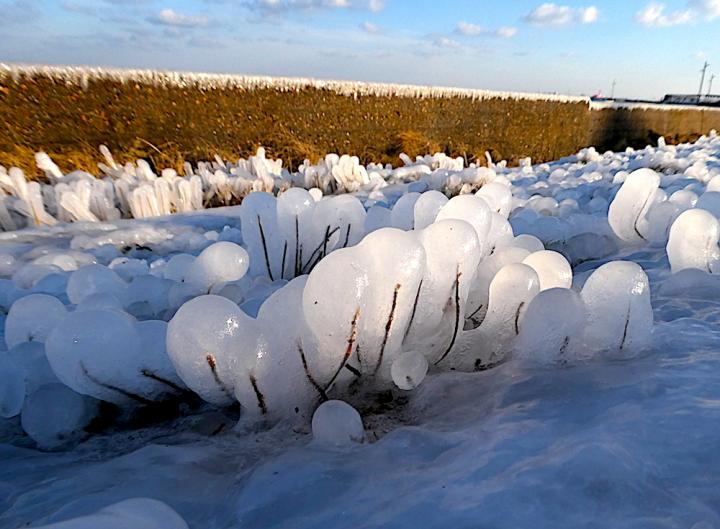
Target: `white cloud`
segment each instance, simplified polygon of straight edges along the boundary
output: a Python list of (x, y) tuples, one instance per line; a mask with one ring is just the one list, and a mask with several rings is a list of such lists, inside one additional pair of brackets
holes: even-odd
[(692, 22), (694, 18), (694, 12), (688, 9), (666, 13), (666, 5), (659, 3), (651, 3), (636, 14), (636, 20), (641, 24), (648, 27), (668, 27), (686, 24)]
[(377, 34), (381, 33), (381, 28), (377, 25), (373, 23), (369, 22), (365, 21), (367, 22), (363, 22), (360, 26), (362, 30), (369, 34)]
[(350, 8), (368, 10), (372, 12), (378, 12), (384, 9), (385, 5), (385, 0), (250, 0), (248, 3), (250, 7), (262, 10), (281, 13), (281, 12), (324, 9), (346, 9)]
[(689, 4), (689, 8), (695, 10), (703, 17), (708, 20), (713, 20), (720, 17), (720, 0), (692, 0)]
[(651, 3), (637, 13), (635, 18), (641, 24), (648, 27), (669, 27), (687, 24), (695, 22), (701, 19), (712, 21), (720, 17), (720, 0), (690, 0), (684, 9), (667, 12), (665, 4), (656, 2)]
[(589, 24), (597, 22), (599, 18), (599, 10), (596, 6), (578, 7), (563, 6), (552, 3), (544, 3), (533, 10), (525, 16), (525, 21), (531, 25), (542, 26), (552, 26), (557, 27), (582, 24)]
[(189, 28), (206, 26), (209, 22), (207, 17), (201, 16), (186, 15), (173, 10), (173, 9), (168, 8), (160, 11), (157, 15), (150, 17), (150, 21), (156, 24), (175, 27), (182, 27)]
[(461, 21), (457, 23), (456, 32), (457, 34), (468, 37), (474, 37), (484, 35), (492, 36), (502, 38), (511, 38), (517, 34), (517, 28), (507, 26), (503, 26), (495, 30), (488, 30), (476, 24)]
[(378, 12), (383, 10), (385, 6), (385, 1), (383, 0), (369, 0), (368, 3), (368, 9), (373, 12)]
[(460, 43), (450, 38), (446, 37), (440, 37), (434, 40), (434, 44), (439, 47), (455, 49), (460, 47)]
[(511, 38), (515, 36), (518, 32), (517, 28), (513, 27), (504, 26), (499, 28), (495, 32), (496, 36), (503, 38)]
[(470, 23), (464, 21), (460, 21), (457, 25), (456, 31), (460, 34), (466, 36), (477, 36), (482, 34), (485, 30), (480, 26), (476, 24)]

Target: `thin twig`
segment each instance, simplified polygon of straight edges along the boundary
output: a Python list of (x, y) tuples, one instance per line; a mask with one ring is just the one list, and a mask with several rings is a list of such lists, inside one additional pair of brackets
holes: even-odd
[(399, 283), (395, 285), (392, 302), (391, 309), (386, 323), (384, 336), (383, 339), (375, 368), (373, 373), (376, 374), (382, 364), (384, 353), (394, 319), (397, 304), (398, 294), (401, 287)]
[(101, 382), (89, 373), (82, 361), (80, 361), (79, 364), (84, 375), (93, 383), (104, 388), (118, 393), (130, 399), (142, 404), (151, 404), (150, 400), (117, 386), (107, 383)]
[(358, 307), (355, 312), (352, 320), (350, 333), (347, 341), (347, 345), (342, 362), (331, 379), (326, 385), (324, 389), (327, 392), (332, 385), (350, 357), (357, 338), (357, 327), (360, 314), (360, 308)]
[(266, 266), (269, 277), (272, 282), (274, 279), (271, 269), (266, 241), (260, 215), (258, 213), (257, 218), (261, 240), (263, 247)]
[(215, 381), (218, 386), (228, 399), (232, 399), (232, 394), (223, 381), (221, 380), (217, 371), (217, 363), (215, 357), (210, 353), (206, 353), (206, 361), (211, 371)]
[(455, 304), (456, 310), (453, 335), (449, 345), (446, 350), (440, 358), (440, 359), (435, 362), (435, 365), (437, 365), (443, 361), (447, 356), (450, 352), (454, 346), (457, 336), (459, 330), (460, 314), (459, 282), (462, 274), (459, 270), (459, 263), (456, 268), (455, 295)]
[(410, 332), (415, 317), (419, 299), (421, 290), (423, 283), (423, 279), (421, 279), (419, 283), (414, 301), (410, 319), (404, 336), (403, 341), (406, 339)]
[(307, 361), (302, 344), (299, 339), (297, 343), (297, 348), (301, 358), (302, 363), (306, 376), (308, 380), (311, 384), (318, 392), (320, 396), (321, 401), (324, 402), (328, 400), (328, 397), (326, 392), (317, 382), (310, 372)]
[(249, 379), (255, 394), (258, 403), (258, 407), (259, 407), (263, 415), (267, 414), (267, 408), (264, 395), (262, 393), (259, 389), (256, 378), (253, 374), (249, 374)]

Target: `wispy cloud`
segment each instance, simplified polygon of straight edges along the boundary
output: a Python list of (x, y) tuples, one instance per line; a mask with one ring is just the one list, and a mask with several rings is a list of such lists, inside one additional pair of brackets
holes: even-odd
[(683, 9), (668, 12), (665, 4), (657, 2), (653, 2), (647, 5), (641, 10), (637, 12), (635, 17), (637, 22), (647, 27), (655, 27), (659, 28), (677, 26), (697, 22), (703, 20), (712, 21), (720, 17), (720, 0), (690, 0)]
[(502, 38), (511, 38), (517, 34), (517, 28), (513, 27), (505, 26), (492, 30), (484, 28), (477, 24), (461, 21), (457, 24), (455, 33), (467, 37), (492, 36)]
[(648, 27), (668, 27), (686, 24), (693, 21), (695, 13), (689, 9), (666, 12), (666, 5), (659, 3), (651, 3), (637, 13), (635, 19), (641, 24)]
[(448, 37), (437, 37), (433, 42), (434, 45), (441, 48), (456, 49), (460, 47), (460, 43)]
[(704, 18), (711, 21), (720, 17), (720, 0), (692, 0), (689, 4), (689, 8), (697, 12)]
[(209, 22), (208, 18), (204, 16), (194, 15), (188, 15), (181, 13), (169, 8), (161, 10), (157, 15), (149, 17), (150, 22), (160, 25), (175, 27), (191, 28), (207, 26)]
[(528, 24), (539, 26), (559, 27), (594, 23), (599, 20), (599, 12), (598, 8), (594, 6), (582, 7), (573, 7), (549, 3), (544, 3), (534, 9), (523, 18)]
[(384, 9), (385, 5), (385, 0), (249, 0), (248, 5), (252, 8), (268, 12), (274, 12), (279, 13), (295, 11), (305, 11), (325, 9), (358, 9), (367, 10), (373, 12), (378, 12)]

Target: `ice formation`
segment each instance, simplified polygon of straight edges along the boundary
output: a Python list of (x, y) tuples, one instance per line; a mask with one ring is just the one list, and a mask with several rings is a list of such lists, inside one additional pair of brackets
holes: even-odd
[(312, 418), (312, 430), (314, 440), (319, 443), (336, 446), (341, 446), (353, 443), (362, 442), (364, 437), (364, 427), (359, 413), (351, 406), (343, 401), (331, 400), (319, 405)]
[(72, 390), (67, 385), (57, 383), (43, 385), (28, 395), (22, 408), (21, 424), (26, 433), (34, 440), (40, 449), (47, 450), (57, 449), (83, 438), (86, 434), (84, 430), (96, 413), (95, 403)]
[(720, 236), (720, 223), (714, 215), (703, 209), (690, 209), (681, 214), (671, 226), (667, 248), (667, 253), (671, 268), (674, 273), (685, 269), (694, 268), (709, 272), (717, 271), (720, 258), (720, 250), (718, 243)]
[[(363, 166), (356, 157), (331, 155), (292, 174), (262, 152), (233, 164), (219, 160), (187, 169), (185, 177), (166, 171), (156, 176), (145, 163), (120, 168), (106, 149), (105, 177), (96, 183), (81, 172), (62, 175), (47, 156), (37, 159), (50, 180), (41, 197), (56, 197), (42, 205), (16, 172), (0, 172), (7, 221), (22, 229), (28, 218), (54, 225), (4, 233), (0, 262), (0, 317), (7, 351), (0, 351), (0, 414), (20, 425), (40, 449), (63, 449), (88, 438), (88, 423), (106, 406), (118, 406), (124, 418), (150, 406), (229, 407), (222, 413), (239, 413), (242, 433), (280, 424), (312, 432), (320, 444), (345, 444), (364, 439), (362, 418), (344, 399), (363, 410), (377, 398), (416, 398), (444, 372), (490, 371), (509, 361), (526, 370), (538, 365), (565, 366), (640, 355), (655, 339), (651, 294), (665, 303), (679, 292), (696, 300), (711, 300), (720, 290), (715, 275), (718, 257), (717, 183), (720, 176), (720, 139), (713, 134), (693, 144), (602, 154), (590, 149), (554, 163), (533, 165), (527, 159), (514, 169), (501, 162), (483, 168), (442, 154), (403, 160), (404, 167)], [(206, 204), (231, 206), (211, 212), (198, 211)], [(147, 218), (174, 212), (173, 217)]]
[(625, 261), (614, 261), (606, 264), (595, 270), (585, 283), (580, 294), (587, 309), (588, 317), (583, 339), (588, 353), (609, 353), (614, 355), (627, 356), (633, 355), (648, 346), (653, 326), (653, 318), (648, 277), (638, 264)]

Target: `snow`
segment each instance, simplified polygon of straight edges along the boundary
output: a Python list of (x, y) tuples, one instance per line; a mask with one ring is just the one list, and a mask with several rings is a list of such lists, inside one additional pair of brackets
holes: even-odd
[[(716, 456), (718, 316), (717, 226), (711, 193), (720, 175), (720, 138), (711, 134), (695, 143), (600, 155), (591, 149), (549, 164), (466, 168), (463, 161), (437, 155), (407, 161), (420, 178), (363, 191), (364, 173), (354, 159), (329, 156), (321, 166), (304, 167), (313, 187), (328, 175), (353, 193), (320, 196), (298, 185), (276, 196), (265, 189), (248, 194), (244, 204), (153, 218), (104, 220), (36, 226), (1, 234), (0, 329), (9, 349), (0, 354), (0, 501), (0, 527), (106, 523), (190, 528), (359, 526), (579, 527), (602, 517), (604, 527), (710, 527), (720, 524), (715, 501), (720, 462)], [(236, 165), (263, 182), (282, 169), (260, 155)], [(367, 166), (368, 181), (377, 173), (393, 169)], [(141, 497), (141, 504), (110, 506)]]

